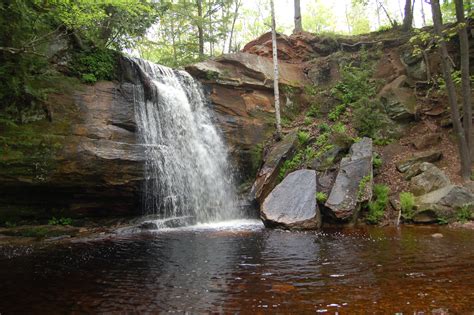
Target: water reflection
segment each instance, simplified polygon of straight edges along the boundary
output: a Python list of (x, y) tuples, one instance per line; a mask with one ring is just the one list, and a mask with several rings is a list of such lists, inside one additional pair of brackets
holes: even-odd
[[(411, 314), (415, 311), (429, 313), (434, 310), (447, 309), (453, 313), (466, 313), (474, 310), (474, 248), (472, 244), (474, 232), (427, 228), (330, 230), (320, 233), (293, 233), (248, 227), (244, 229), (189, 229), (133, 235), (112, 240), (63, 245), (34, 251), (28, 255), (11, 258), (0, 258), (0, 313), (25, 312), (29, 313), (96, 312), (185, 312), (250, 313), (269, 312), (292, 313), (320, 312), (345, 314), (357, 312)], [(435, 239), (430, 234), (441, 231), (443, 238)]]

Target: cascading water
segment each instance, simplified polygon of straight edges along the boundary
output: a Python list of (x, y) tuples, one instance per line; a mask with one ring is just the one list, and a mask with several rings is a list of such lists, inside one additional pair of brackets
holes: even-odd
[(191, 217), (198, 222), (208, 222), (239, 218), (239, 214), (236, 205), (236, 195), (226, 148), (222, 139), (212, 122), (211, 115), (206, 107), (207, 102), (201, 87), (187, 72), (175, 70), (139, 59), (132, 59), (137, 66), (144, 84), (135, 86), (135, 114), (141, 141), (146, 147), (146, 161), (145, 170), (146, 180), (144, 190), (144, 205), (148, 214), (156, 214), (162, 219), (170, 219), (182, 217)]

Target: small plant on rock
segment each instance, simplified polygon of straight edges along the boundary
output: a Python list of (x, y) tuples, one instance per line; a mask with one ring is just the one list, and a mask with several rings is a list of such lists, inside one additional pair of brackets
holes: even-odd
[(399, 196), (400, 200), (401, 211), (403, 218), (407, 220), (411, 220), (413, 218), (414, 212), (415, 203), (415, 199), (414, 195), (410, 192), (401, 192)]
[(317, 192), (316, 195), (316, 199), (318, 203), (322, 203), (326, 202), (326, 201), (328, 197), (328, 195), (324, 192)]
[(72, 219), (70, 218), (65, 218), (63, 217), (59, 218), (53, 217), (48, 221), (48, 225), (64, 225), (62, 226), (71, 225), (72, 223)]

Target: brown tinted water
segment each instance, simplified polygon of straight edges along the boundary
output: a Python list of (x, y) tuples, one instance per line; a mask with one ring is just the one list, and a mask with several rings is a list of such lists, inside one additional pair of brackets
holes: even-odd
[[(232, 313), (253, 314), (257, 313), (386, 314), (429, 314), (449, 311), (450, 315), (474, 312), (474, 231), (419, 227), (328, 230), (321, 233), (296, 233), (264, 229), (259, 225), (248, 225), (243, 227), (180, 229), (154, 233), (142, 233), (118, 236), (107, 240), (84, 241), (40, 248), (0, 248), (0, 313), (68, 313), (129, 312), (220, 313)], [(444, 238), (432, 238), (432, 233), (442, 233)]]

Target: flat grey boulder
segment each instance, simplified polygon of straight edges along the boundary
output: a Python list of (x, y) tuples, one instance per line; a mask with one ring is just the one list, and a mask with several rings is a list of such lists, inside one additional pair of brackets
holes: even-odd
[(411, 178), (410, 183), (410, 190), (415, 196), (419, 196), (439, 189), (447, 186), (451, 184), (449, 179), (446, 174), (434, 165), (428, 162), (424, 162), (417, 165), (417, 168), (421, 173)]
[(340, 168), (333, 187), (327, 200), (325, 206), (330, 210), (330, 214), (337, 219), (342, 220), (346, 220), (355, 219), (360, 203), (371, 200), (372, 194), (373, 175), (372, 158), (372, 139), (364, 137), (361, 141), (353, 144), (350, 150), (350, 156), (342, 159), (340, 164)]
[(299, 230), (310, 230), (319, 229), (321, 225), (321, 217), (319, 209), (316, 202), (316, 172), (313, 170), (299, 170), (289, 174), (281, 183), (276, 186), (263, 203), (260, 214), (262, 220), (266, 227)]

